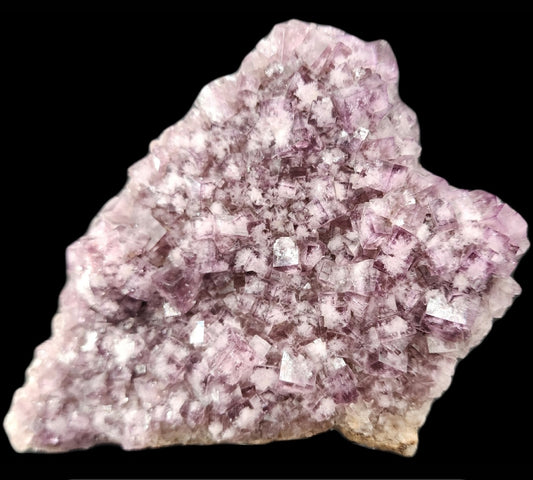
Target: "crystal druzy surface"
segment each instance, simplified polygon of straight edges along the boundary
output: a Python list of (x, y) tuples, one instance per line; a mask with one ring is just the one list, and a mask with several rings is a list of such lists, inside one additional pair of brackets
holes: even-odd
[(309, 436), (333, 428), (362, 445), (412, 456), (417, 448), (417, 434), (433, 401), (448, 388), (457, 362), (488, 333), (494, 318), (501, 317), (521, 288), (510, 276), (528, 246), (526, 221), (498, 198), (486, 192), (459, 190), (419, 166), (419, 131), (416, 116), (398, 97), (398, 67), (386, 41), (366, 43), (334, 28), (293, 21), (278, 25), (244, 60), (239, 70), (204, 87), (191, 111), (150, 145), (150, 154), (130, 168), (127, 186), (104, 206), (85, 235), (67, 249), (68, 277), (53, 324), (53, 336), (37, 348), (23, 387), (16, 392), (4, 426), (16, 451), (62, 451), (115, 442), (130, 450), (179, 443), (258, 443)]

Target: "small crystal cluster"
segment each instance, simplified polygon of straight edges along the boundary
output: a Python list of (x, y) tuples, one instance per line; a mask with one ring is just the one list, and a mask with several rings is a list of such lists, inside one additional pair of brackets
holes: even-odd
[(62, 451), (115, 442), (130, 450), (179, 443), (257, 443), (308, 436), (333, 428), (362, 445), (412, 456), (417, 448), (417, 433), (432, 403), (449, 385), (457, 362), (488, 333), (494, 317), (501, 317), (521, 289), (510, 276), (528, 245), (526, 223), (516, 212), (490, 193), (457, 189), (419, 166), (419, 132), (416, 116), (398, 97), (398, 67), (386, 41), (366, 43), (337, 29), (294, 21), (278, 25), (244, 60), (238, 72), (212, 82), (203, 89), (190, 113), (151, 144), (149, 155), (131, 167), (125, 189), (105, 205), (85, 235), (67, 249), (68, 277), (53, 324), (53, 336), (37, 348), (23, 387), (16, 392), (4, 425), (16, 451)]

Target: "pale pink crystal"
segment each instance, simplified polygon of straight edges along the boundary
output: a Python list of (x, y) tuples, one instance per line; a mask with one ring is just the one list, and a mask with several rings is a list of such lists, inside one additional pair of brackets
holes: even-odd
[(434, 401), (449, 385), (456, 363), (489, 332), (493, 318), (501, 316), (521, 289), (510, 276), (529, 245), (525, 220), (488, 192), (458, 190), (419, 166), (419, 132), (415, 114), (400, 101), (397, 90), (398, 69), (391, 49), (385, 41), (366, 43), (335, 28), (291, 21), (277, 26), (244, 60), (238, 72), (206, 85), (189, 114), (152, 143), (149, 155), (130, 168), (128, 185), (100, 211), (85, 235), (67, 249), (68, 277), (53, 324), (53, 337), (37, 348), (24, 386), (16, 392), (4, 426), (16, 451), (61, 451), (112, 442), (129, 450), (178, 443), (262, 443), (278, 439), (304, 437), (333, 427), (360, 444), (412, 456), (417, 448), (417, 433)]

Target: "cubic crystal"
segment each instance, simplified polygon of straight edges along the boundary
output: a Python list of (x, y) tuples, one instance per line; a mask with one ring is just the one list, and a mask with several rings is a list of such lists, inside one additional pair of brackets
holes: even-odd
[(274, 267), (285, 267), (298, 265), (299, 261), (299, 253), (298, 248), (293, 240), (289, 237), (282, 237), (275, 240), (273, 247), (273, 257), (274, 255), (273, 264)]

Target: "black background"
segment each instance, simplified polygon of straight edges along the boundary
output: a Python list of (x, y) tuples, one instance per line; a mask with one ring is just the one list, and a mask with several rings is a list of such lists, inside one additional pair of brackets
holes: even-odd
[[(531, 222), (530, 188), (532, 155), (531, 42), (525, 13), (380, 13), (360, 10), (354, 13), (175, 13), (85, 13), (11, 14), (3, 16), (1, 39), (2, 117), (2, 166), (3, 324), (1, 417), (7, 412), (13, 391), (23, 383), (25, 370), (32, 357), (34, 347), (50, 336), (50, 324), (65, 277), (64, 249), (82, 234), (101, 206), (124, 186), (127, 166), (146, 155), (149, 142), (188, 111), (201, 87), (212, 79), (237, 70), (241, 60), (276, 23), (293, 18), (337, 26), (365, 40), (387, 39), (396, 53), (401, 72), (400, 95), (417, 112), (422, 132), (422, 165), (460, 188), (487, 190), (498, 195)], [(410, 459), (355, 446), (333, 431), (307, 440), (252, 446), (174, 447), (151, 451), (125, 452), (117, 447), (97, 447), (87, 451), (52, 455), (14, 454), (3, 431), (0, 435), (3, 469), (13, 466), (22, 478), (49, 475), (53, 478), (321, 477), (326, 478), (468, 478), (497, 472), (527, 472), (531, 464), (531, 316), (528, 309), (532, 292), (530, 252), (514, 274), (524, 291), (503, 319), (496, 322), (486, 340), (459, 365), (451, 388), (436, 402), (421, 432), (418, 453)]]

